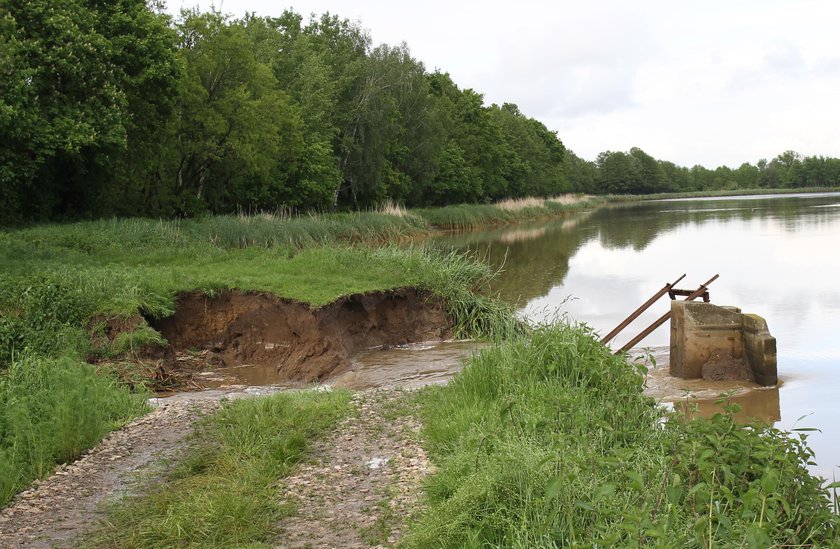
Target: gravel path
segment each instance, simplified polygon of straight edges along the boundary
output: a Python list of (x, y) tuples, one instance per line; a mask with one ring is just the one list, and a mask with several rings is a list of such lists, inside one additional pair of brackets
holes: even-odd
[[(347, 548), (390, 547), (395, 544), (407, 519), (419, 510), (420, 482), (432, 467), (417, 441), (419, 424), (401, 399), (404, 393), (394, 389), (379, 389), (356, 393), (353, 398), (356, 410), (340, 423), (333, 435), (317, 444), (311, 461), (302, 465), (297, 473), (279, 482), (278, 499), (295, 504), (297, 514), (278, 523), (275, 545), (282, 548)], [(221, 397), (236, 398), (274, 392), (268, 389), (236, 393), (209, 391), (162, 400), (155, 410), (112, 433), (75, 463), (60, 466), (53, 475), (16, 496), (8, 506), (0, 511), (0, 549), (72, 547), (74, 538), (93, 530), (105, 516), (101, 504), (142, 488), (144, 480), (154, 479), (161, 464), (176, 460), (197, 420), (219, 408)]]
[(72, 546), (71, 539), (92, 529), (104, 516), (100, 504), (106, 500), (126, 494), (139, 484), (139, 477), (161, 461), (175, 457), (198, 418), (218, 408), (219, 401), (209, 400), (175, 401), (163, 404), (148, 414), (112, 433), (86, 454), (72, 464), (60, 466), (52, 476), (36, 483), (29, 489), (20, 493), (0, 513), (0, 548), (43, 548)]
[(407, 519), (420, 510), (419, 498), (421, 481), (430, 471), (431, 466), (417, 439), (419, 424), (400, 403), (400, 391), (388, 389), (358, 393), (353, 397), (359, 412), (352, 414), (339, 425), (334, 435), (316, 446), (314, 461), (301, 467), (297, 473), (284, 480), (285, 492), (283, 500), (297, 505), (297, 515), (280, 522), (276, 548), (351, 548), (390, 547), (395, 544)]

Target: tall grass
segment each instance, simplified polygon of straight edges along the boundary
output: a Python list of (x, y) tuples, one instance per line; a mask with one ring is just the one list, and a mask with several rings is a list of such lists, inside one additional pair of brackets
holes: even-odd
[(131, 392), (109, 376), (97, 373), (94, 367), (68, 358), (58, 359), (25, 357), (12, 361), (5, 373), (0, 374), (0, 507), (4, 506), (16, 492), (27, 486), (32, 480), (51, 473), (56, 464), (73, 460), (97, 442), (106, 433), (145, 411), (145, 395)]
[(311, 440), (333, 427), (349, 410), (349, 393), (344, 391), (324, 392), (309, 391), (278, 394), (268, 397), (235, 401), (227, 404), (201, 428), (194, 446), (162, 483), (155, 481), (149, 493), (129, 498), (113, 506), (102, 529), (87, 540), (89, 546), (125, 549), (187, 547), (216, 548), (268, 546), (261, 543), (270, 541), (276, 521), (293, 510), (278, 503), (278, 483), (307, 453)]
[(667, 415), (643, 394), (643, 369), (612, 355), (585, 327), (559, 325), (537, 328), (529, 337), (510, 340), (481, 353), (447, 386), (428, 389), (421, 396), (425, 443), (439, 470), (427, 483), (428, 509), (403, 541), (406, 547), (562, 547), (573, 546), (730, 547), (837, 546), (839, 518), (831, 512), (827, 495), (805, 467), (813, 455), (801, 439), (762, 425), (739, 425), (727, 414), (707, 421)]
[(423, 219), (433, 227), (450, 230), (465, 230), (488, 226), (499, 225), (532, 219), (541, 219), (564, 214), (568, 212), (591, 208), (603, 203), (603, 198), (588, 196), (579, 196), (573, 200), (565, 196), (545, 198), (529, 198), (511, 199), (495, 204), (460, 205), (448, 206), (440, 208), (411, 210), (413, 213)]

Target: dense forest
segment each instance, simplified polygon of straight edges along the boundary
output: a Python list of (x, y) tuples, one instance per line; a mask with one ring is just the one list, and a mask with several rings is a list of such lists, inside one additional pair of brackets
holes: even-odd
[(555, 195), (563, 192), (632, 193), (771, 187), (825, 186), (840, 181), (840, 159), (805, 156), (789, 151), (771, 160), (734, 169), (686, 168), (655, 159), (636, 147), (626, 152), (604, 152), (592, 163), (567, 150), (557, 135), (510, 103), (485, 105), (481, 92), (461, 88), (443, 71), (428, 72), (405, 46), (373, 45), (369, 34), (357, 24), (328, 13), (308, 20), (290, 10), (277, 17), (246, 16), (238, 20), (216, 12), (184, 11), (176, 21), (145, 0), (64, 0), (44, 1), (2, 0), (0, 7), (0, 224), (106, 216), (190, 216), (205, 213), (366, 209), (390, 200), (412, 207), (495, 201), (510, 197)]

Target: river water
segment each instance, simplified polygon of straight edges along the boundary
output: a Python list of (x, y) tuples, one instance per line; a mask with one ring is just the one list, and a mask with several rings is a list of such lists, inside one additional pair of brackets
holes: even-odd
[[(534, 324), (563, 318), (586, 323), (604, 335), (664, 285), (685, 274), (679, 288), (694, 289), (717, 273), (721, 276), (709, 288), (712, 304), (732, 305), (764, 317), (777, 340), (779, 385), (770, 389), (743, 382), (714, 382), (678, 380), (668, 375), (669, 326), (667, 322), (640, 344), (655, 361), (647, 380), (648, 393), (664, 403), (709, 416), (720, 409), (715, 401), (725, 391), (742, 407), (741, 417), (761, 420), (784, 429), (815, 428), (808, 440), (817, 457), (813, 472), (826, 478), (840, 477), (840, 319), (840, 193), (660, 201), (611, 205), (561, 220), (439, 236), (426, 243), (430, 246), (472, 252), (501, 271), (491, 287), (501, 298), (517, 306), (520, 315)], [(331, 385), (359, 389), (386, 386), (410, 387), (447, 381), (480, 346), (469, 342), (433, 342), (368, 351), (356, 357), (349, 371), (329, 381)], [(295, 387), (279, 380), (273, 368), (244, 365), (207, 372), (198, 384), (224, 394)], [(665, 296), (610, 343), (617, 349), (670, 308)], [(631, 354), (643, 354), (638, 347)]]
[[(502, 298), (517, 305), (521, 315), (535, 323), (564, 317), (588, 324), (604, 335), (669, 281), (687, 275), (677, 287), (694, 289), (717, 273), (721, 277), (709, 287), (712, 303), (737, 307), (764, 317), (777, 340), (779, 387), (767, 389), (744, 383), (675, 381), (667, 375), (669, 332), (668, 322), (642, 342), (658, 360), (648, 384), (667, 401), (691, 400), (706, 414), (715, 413), (714, 398), (723, 391), (732, 390), (743, 409), (742, 415), (762, 419), (784, 429), (815, 428), (808, 441), (817, 454), (815, 472), (829, 479), (840, 474), (840, 326), (840, 193), (656, 201), (609, 206), (568, 219), (436, 238), (436, 245), (451, 249), (470, 250), (502, 270), (492, 287)], [(611, 343), (616, 349), (669, 309), (667, 296), (663, 298)]]

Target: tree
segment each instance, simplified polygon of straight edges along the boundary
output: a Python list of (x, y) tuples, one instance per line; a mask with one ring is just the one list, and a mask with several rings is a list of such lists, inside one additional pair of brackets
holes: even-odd
[(129, 145), (163, 115), (172, 96), (177, 70), (165, 17), (151, 12), (143, 0), (122, 0), (111, 3), (77, 0), (59, 0), (52, 2), (8, 1), (0, 9), (0, 49), (3, 61), (0, 70), (0, 140), (5, 144), (0, 153), (0, 184), (4, 190), (3, 221), (107, 213), (108, 188)]
[(664, 171), (659, 162), (639, 148), (635, 147), (630, 149), (630, 155), (634, 162), (634, 170), (635, 183), (631, 185), (631, 192), (638, 194), (649, 194), (663, 192), (669, 190)]
[(284, 205), (293, 205), (298, 195), (294, 186), (304, 145), (300, 114), (288, 96), (279, 89), (271, 67), (257, 59), (253, 42), (242, 22), (229, 22), (218, 12), (203, 13), (187, 12), (178, 26), (185, 69), (179, 97), (178, 146), (177, 162), (170, 172), (178, 213), (191, 214), (207, 209), (216, 212), (230, 211), (238, 207), (249, 209), (275, 209)]
[(565, 148), (555, 133), (550, 131), (540, 122), (523, 115), (515, 104), (506, 103), (499, 107), (493, 104), (488, 110), (495, 123), (500, 127), (507, 144), (516, 155), (508, 187), (508, 196), (548, 196), (566, 192), (571, 189), (563, 170), (564, 164)]

